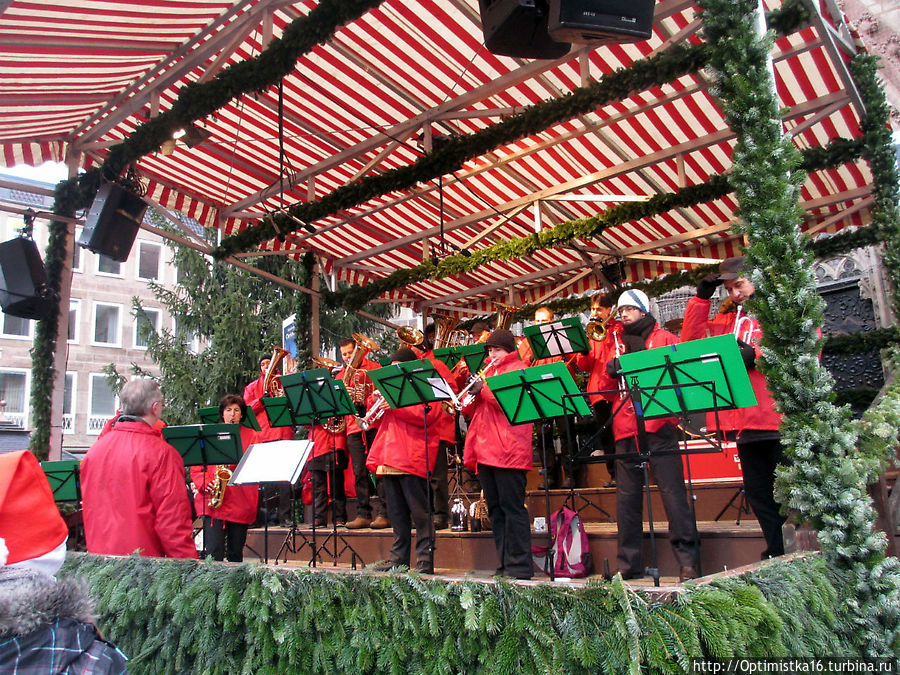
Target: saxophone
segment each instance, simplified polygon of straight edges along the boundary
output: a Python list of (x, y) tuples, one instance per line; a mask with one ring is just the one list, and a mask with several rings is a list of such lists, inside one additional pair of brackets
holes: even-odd
[(216, 509), (222, 506), (227, 485), (233, 474), (232, 470), (225, 465), (217, 465), (215, 475), (210, 493), (210, 497), (207, 504), (211, 508)]

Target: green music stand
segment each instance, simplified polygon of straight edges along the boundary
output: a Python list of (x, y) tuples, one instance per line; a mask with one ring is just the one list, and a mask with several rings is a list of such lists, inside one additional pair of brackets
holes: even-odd
[[(216, 424), (220, 422), (219, 410), (218, 406), (198, 408), (198, 415), (202, 424)], [(255, 431), (260, 431), (261, 429), (255, 414), (250, 406), (246, 406), (246, 414), (242, 416), (240, 426), (248, 428)]]
[(317, 424), (320, 420), (331, 417), (357, 413), (355, 406), (350, 398), (343, 381), (332, 379), (328, 368), (319, 368), (282, 376), (282, 385), (291, 408), (294, 419), (300, 424), (306, 425)]
[(162, 433), (163, 438), (178, 451), (183, 458), (185, 466), (209, 466), (238, 464), (243, 454), (243, 449), (240, 436), (240, 424), (217, 424), (170, 426), (163, 428)]
[(484, 343), (477, 343), (470, 345), (464, 345), (458, 348), (462, 359), (471, 373), (479, 372), (487, 359), (487, 349)]
[(265, 396), (260, 399), (266, 411), (270, 427), (292, 427), (297, 426), (302, 423), (295, 418), (291, 406), (287, 397), (271, 397)]
[[(573, 377), (563, 362), (547, 364), (509, 372), (487, 378), (485, 381), (511, 425), (516, 425), (548, 420), (574, 413), (582, 415), (590, 415), (590, 409), (583, 398), (567, 398), (579, 393)], [(553, 581), (555, 566), (551, 522), (549, 482), (546, 478), (547, 456), (546, 439), (542, 437), (542, 463), (545, 469), (545, 479), (544, 483), (548, 546), (545, 571)]]
[(75, 460), (61, 460), (57, 461), (47, 461), (41, 462), (41, 467), (46, 475), (56, 502), (80, 501), (80, 491), (79, 462)]
[(453, 347), (449, 347), (437, 348), (433, 350), (434, 357), (441, 361), (451, 370), (456, 366), (462, 357), (460, 350), (462, 346), (455, 346)]
[(529, 326), (524, 329), (523, 334), (529, 342), (535, 360), (589, 351), (590, 349), (585, 331), (578, 317), (570, 317), (553, 322)]

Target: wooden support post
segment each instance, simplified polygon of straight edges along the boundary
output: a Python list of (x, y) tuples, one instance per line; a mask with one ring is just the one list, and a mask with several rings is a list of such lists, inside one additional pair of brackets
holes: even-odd
[(317, 259), (312, 269), (312, 277), (310, 281), (310, 287), (313, 292), (310, 297), (311, 303), (311, 355), (314, 357), (320, 357), (320, 297), (319, 264)]

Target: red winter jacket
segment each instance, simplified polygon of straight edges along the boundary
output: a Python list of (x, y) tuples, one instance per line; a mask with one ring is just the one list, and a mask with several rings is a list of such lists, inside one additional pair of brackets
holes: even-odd
[[(422, 419), (424, 406), (420, 405), (402, 408), (385, 410), (379, 421), (378, 431), (367, 459), (367, 468), (374, 473), (378, 467), (384, 465), (408, 474), (426, 477), (425, 447), (425, 426), (427, 422), (427, 447), (429, 472), (433, 472), (439, 448), (440, 438), (437, 429), (441, 416), (446, 414), (437, 403), (432, 403), (426, 418)], [(366, 402), (370, 405), (375, 401), (373, 396)]]
[[(456, 437), (455, 430), (455, 416), (448, 413), (442, 410), (439, 419), (437, 427), (437, 433), (441, 441), (455, 442)], [(430, 361), (437, 371), (438, 375), (446, 381), (454, 392), (457, 393), (459, 389), (457, 385), (456, 377), (452, 375), (450, 370), (444, 362), (434, 356), (433, 350), (426, 351), (422, 357)]]
[(336, 450), (346, 451), (347, 445), (346, 436), (346, 432), (333, 433), (321, 425), (313, 425), (310, 439), (314, 442), (312, 456), (314, 458), (323, 456), (332, 453)]
[[(369, 382), (369, 378), (364, 371), (380, 369), (381, 365), (367, 359), (363, 359), (357, 372), (361, 375), (359, 379), (363, 382)], [(355, 420), (355, 415), (345, 415), (346, 429), (346, 434), (351, 435), (357, 433), (362, 433), (363, 430), (359, 427)], [(344, 367), (340, 372), (337, 377), (337, 379), (344, 381), (348, 370)]]
[[(617, 394), (613, 394), (612, 404), (613, 412), (613, 428), (615, 441), (638, 435), (637, 422), (633, 404), (630, 399), (622, 398)], [(656, 324), (646, 341), (646, 349), (651, 349), (678, 344), (678, 337)], [(645, 420), (645, 427), (648, 433), (655, 433), (667, 425), (675, 426), (677, 422), (675, 416)], [(599, 390), (617, 389), (621, 386), (620, 380), (609, 375), (606, 370), (606, 363), (602, 364), (602, 377), (599, 382)], [(616, 354), (615, 341), (612, 346), (607, 352), (607, 362), (622, 354)], [(620, 345), (620, 351), (624, 354), (624, 345)]]
[[(195, 510), (198, 516), (208, 515), (213, 518), (235, 523), (252, 524), (255, 520), (257, 515), (258, 497), (258, 488), (254, 485), (241, 486), (231, 485), (226, 487), (222, 506), (213, 510), (208, 504), (210, 494), (203, 489), (215, 479), (217, 466), (207, 466), (205, 472), (203, 466), (195, 466), (190, 468), (191, 480), (198, 489), (198, 493), (194, 497)], [(240, 427), (241, 441), (244, 453), (251, 444), (256, 442), (257, 431), (244, 427)], [(232, 472), (237, 465), (230, 465)]]
[(83, 513), (88, 552), (98, 554), (128, 555), (140, 548), (141, 555), (180, 558), (198, 558), (192, 535), (191, 511), (185, 483), (183, 460), (176, 450), (162, 439), (161, 433), (142, 421), (119, 421), (102, 439), (98, 439), (87, 453), (80, 466), (83, 501)]
[[(476, 470), (479, 463), (494, 467), (530, 470), (532, 466), (532, 424), (511, 425), (504, 414), (489, 387), (485, 385), (481, 387), (473, 402), (463, 411), (471, 416), (464, 451), (464, 464), (471, 469)], [(501, 359), (498, 365), (487, 373), (488, 377), (516, 370), (524, 370), (525, 364), (520, 360), (517, 352), (511, 352)]]
[(271, 427), (265, 409), (262, 399), (265, 394), (264, 386), (264, 377), (262, 374), (258, 379), (248, 384), (243, 393), (244, 403), (253, 410), (261, 427), (261, 431), (257, 433), (256, 442), (263, 442), (275, 440), (293, 440), (294, 432), (293, 427)]
[(609, 353), (616, 349), (616, 341), (621, 344), (622, 323), (616, 320), (611, 320), (608, 325), (608, 331), (605, 339), (599, 342), (593, 340), (589, 341), (591, 349), (587, 355), (579, 354), (575, 356), (575, 366), (581, 371), (589, 373), (589, 377), (586, 390), (589, 394), (589, 400), (591, 404), (604, 399), (611, 402), (618, 398), (615, 394), (602, 395), (594, 392), (603, 391), (602, 383), (608, 383), (605, 367), (610, 358)]
[[(753, 391), (757, 400), (757, 405), (733, 410), (719, 411), (719, 429), (725, 431), (738, 431), (738, 438), (742, 430), (778, 430), (782, 417), (775, 409), (774, 401), (768, 390), (765, 377), (754, 367), (748, 371)], [(694, 296), (688, 301), (681, 334), (681, 342), (732, 333), (738, 316), (736, 312), (717, 314), (712, 320), (708, 320), (711, 301)], [(741, 312), (742, 320), (741, 339), (754, 347), (757, 358), (761, 355), (758, 342), (762, 334), (758, 321)], [(710, 430), (715, 429), (715, 416), (711, 413), (707, 413), (707, 425)]]

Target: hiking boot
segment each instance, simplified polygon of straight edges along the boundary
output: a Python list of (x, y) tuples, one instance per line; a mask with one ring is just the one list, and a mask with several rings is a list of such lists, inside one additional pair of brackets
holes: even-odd
[(372, 529), (385, 529), (391, 527), (390, 521), (387, 517), (383, 516), (378, 516), (375, 520), (370, 523), (369, 527)]
[(357, 516), (355, 519), (347, 523), (346, 524), (346, 528), (352, 530), (357, 529), (368, 528), (372, 523), (372, 519), (361, 516)]

